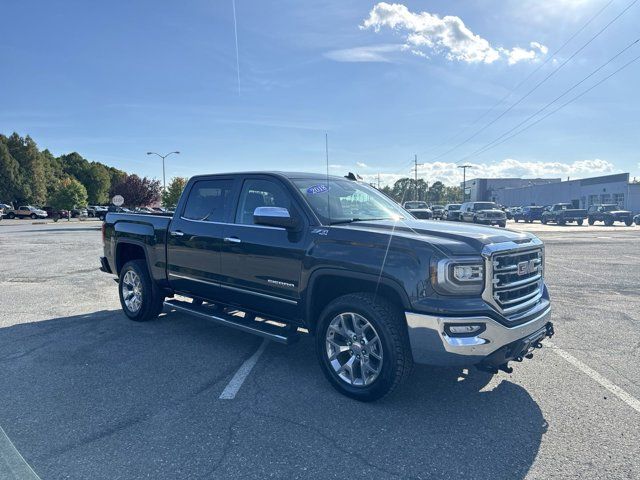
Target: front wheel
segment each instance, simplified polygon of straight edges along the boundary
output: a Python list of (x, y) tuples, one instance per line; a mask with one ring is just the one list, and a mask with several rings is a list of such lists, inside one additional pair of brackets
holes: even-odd
[(126, 316), (130, 319), (136, 321), (147, 321), (156, 318), (162, 310), (164, 298), (161, 294), (159, 289), (151, 279), (146, 264), (144, 260), (133, 260), (126, 263), (120, 271), (119, 282), (119, 297), (122, 308)]
[(605, 223), (606, 226), (612, 226), (614, 223), (613, 219), (606, 219), (604, 223)]
[(507, 227), (506, 226), (506, 222), (500, 222), (498, 225), (503, 228)]
[(588, 219), (588, 223), (591, 227), (592, 226), (595, 224), (595, 219), (591, 218)]
[(633, 222), (632, 219), (626, 219), (625, 221), (625, 225), (628, 226), (632, 226)]
[(37, 215), (33, 213), (30, 215), (30, 218), (34, 220), (37, 219)]
[(374, 401), (392, 392), (408, 378), (413, 366), (413, 361), (405, 322), (401, 310), (391, 303), (380, 297), (369, 293), (356, 293), (340, 297), (330, 303), (321, 314), (316, 331), (316, 350), (323, 372), (334, 388), (344, 395), (362, 401)]
[(584, 225), (583, 224), (583, 219), (578, 219), (577, 221), (577, 225), (580, 226)]

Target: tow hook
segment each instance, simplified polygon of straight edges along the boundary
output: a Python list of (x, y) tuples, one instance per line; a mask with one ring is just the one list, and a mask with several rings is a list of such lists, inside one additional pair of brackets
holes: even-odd
[(550, 338), (555, 334), (554, 327), (552, 322), (548, 322), (546, 325), (546, 336)]

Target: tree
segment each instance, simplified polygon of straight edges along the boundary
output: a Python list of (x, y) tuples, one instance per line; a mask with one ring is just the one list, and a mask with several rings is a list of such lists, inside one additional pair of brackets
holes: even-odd
[(87, 204), (87, 192), (85, 187), (76, 179), (68, 177), (61, 181), (58, 189), (54, 193), (50, 200), (52, 206), (57, 209), (61, 209), (70, 210), (77, 206), (83, 206)]
[(445, 198), (445, 188), (444, 184), (440, 181), (435, 181), (429, 189), (428, 197), (430, 202), (437, 203), (442, 203)]
[(146, 177), (142, 178), (134, 174), (126, 177), (124, 181), (114, 186), (112, 190), (112, 195), (121, 195), (124, 199), (124, 205), (128, 207), (134, 207), (146, 206), (158, 201), (161, 189), (159, 180), (152, 180)]
[(174, 177), (170, 182), (167, 188), (162, 194), (162, 205), (166, 208), (175, 208), (183, 191), (188, 179), (184, 177)]
[(416, 184), (415, 179), (407, 178), (401, 178), (395, 182), (391, 190), (391, 195), (397, 202), (401, 203), (412, 200), (426, 200), (427, 184), (423, 179), (418, 179)]
[(7, 146), (11, 156), (18, 162), (22, 179), (22, 187), (24, 198), (17, 198), (21, 202), (27, 202), (41, 205), (45, 203), (46, 199), (47, 189), (44, 164), (45, 160), (34, 141), (28, 136), (22, 138), (17, 133), (13, 133), (7, 140)]
[(86, 172), (86, 174), (83, 182), (87, 190), (89, 204), (106, 204), (109, 200), (109, 191), (111, 184), (110, 176), (108, 170), (102, 165), (96, 162), (92, 162)]
[(24, 194), (21, 187), (22, 183), (20, 175), (20, 167), (17, 161), (11, 155), (4, 140), (6, 137), (0, 136), (0, 202), (15, 202), (18, 197), (22, 197)]

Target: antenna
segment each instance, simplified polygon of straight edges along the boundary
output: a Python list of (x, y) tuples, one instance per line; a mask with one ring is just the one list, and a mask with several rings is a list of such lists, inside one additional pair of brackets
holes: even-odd
[(326, 174), (327, 180), (326, 180), (328, 209), (328, 216), (329, 224), (331, 224), (330, 203), (330, 199), (329, 176), (329, 161), (328, 138), (328, 134), (329, 133), (325, 132), (325, 143), (326, 165)]

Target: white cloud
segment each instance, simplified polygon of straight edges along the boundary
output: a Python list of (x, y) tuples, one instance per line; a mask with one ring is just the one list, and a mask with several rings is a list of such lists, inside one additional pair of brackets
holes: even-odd
[[(478, 178), (561, 178), (565, 181), (568, 176), (572, 179), (615, 173), (619, 171), (610, 161), (600, 159), (578, 160), (570, 163), (564, 162), (523, 161), (514, 159), (506, 159), (491, 163), (472, 163), (473, 168), (467, 170), (467, 179)], [(431, 183), (439, 180), (447, 185), (459, 185), (463, 178), (462, 170), (455, 163), (439, 162), (432, 162), (419, 167), (419, 176)], [(409, 176), (409, 173), (381, 173), (381, 185), (391, 185), (398, 179)], [(364, 179), (368, 182), (377, 182), (377, 174), (363, 174)]]
[(356, 166), (360, 168), (368, 168), (368, 165), (362, 162), (356, 162)]
[(334, 50), (325, 53), (324, 56), (332, 60), (342, 62), (390, 62), (391, 60), (388, 54), (400, 51), (407, 47), (402, 44), (381, 44)]
[(405, 5), (380, 2), (374, 6), (360, 28), (365, 29), (372, 29), (377, 32), (386, 27), (401, 33), (404, 37), (406, 44), (405, 49), (422, 56), (426, 55), (424, 50), (431, 51), (444, 54), (449, 60), (455, 60), (470, 63), (492, 63), (501, 58), (506, 58), (510, 65), (523, 61), (531, 61), (547, 53), (548, 48), (537, 42), (531, 42), (529, 50), (519, 47), (510, 48), (493, 47), (489, 41), (473, 33), (464, 23), (461, 18), (454, 16), (446, 16), (442, 17), (425, 11), (418, 13), (411, 12)]

